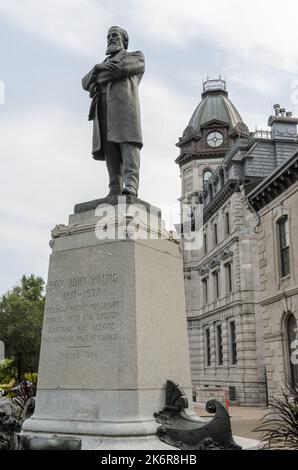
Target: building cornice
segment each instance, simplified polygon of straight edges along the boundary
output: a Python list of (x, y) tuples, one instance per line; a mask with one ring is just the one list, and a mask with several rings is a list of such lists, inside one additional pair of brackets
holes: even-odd
[(230, 179), (221, 190), (217, 193), (215, 195), (211, 202), (204, 207), (203, 223), (205, 224), (218, 210), (229, 198), (234, 192), (239, 192), (239, 184), (238, 180)]
[(288, 290), (280, 292), (272, 296), (264, 298), (265, 299), (260, 300), (260, 305), (263, 306), (269, 305), (276, 302), (292, 296), (298, 294), (298, 286)]
[(258, 211), (269, 203), (275, 199), (298, 180), (298, 151), (295, 154), (266, 178), (254, 189), (249, 193), (247, 197), (252, 207), (257, 211)]
[(202, 152), (186, 152), (186, 151), (182, 153), (176, 158), (175, 163), (179, 164), (180, 167), (184, 164), (190, 161), (195, 160), (202, 159), (202, 160), (211, 158), (222, 159), (225, 157), (226, 153), (228, 150), (228, 148), (224, 148), (220, 150), (222, 151), (216, 150), (209, 150)]
[[(205, 312), (203, 313), (199, 313), (199, 311), (196, 315), (192, 316), (191, 315), (187, 313), (187, 320), (190, 321), (190, 320), (195, 321), (202, 320), (206, 318), (222, 312), (224, 313), (225, 311), (235, 307), (240, 307), (240, 311), (236, 314), (241, 315), (243, 314), (248, 315), (254, 315), (255, 313), (254, 308), (252, 312), (247, 312), (247, 310), (244, 314), (241, 310), (243, 310), (243, 306), (248, 305), (252, 305), (252, 303), (251, 302), (247, 302), (236, 300), (235, 300), (223, 306), (218, 307), (210, 311)], [(255, 306), (257, 304), (253, 304), (255, 308)]]
[(196, 142), (200, 140), (201, 138), (201, 134), (193, 132), (194, 133), (186, 133), (186, 135), (178, 139), (180, 141), (175, 144), (178, 148), (181, 148), (189, 143), (193, 141)]

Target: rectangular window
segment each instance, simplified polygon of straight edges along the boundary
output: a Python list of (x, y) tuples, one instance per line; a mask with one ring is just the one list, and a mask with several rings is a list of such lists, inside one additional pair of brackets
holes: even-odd
[(226, 212), (225, 215), (225, 231), (226, 235), (229, 235), (230, 233), (230, 217), (228, 212)]
[(227, 263), (225, 266), (226, 278), (226, 293), (231, 293), (232, 291), (232, 272), (231, 263)]
[(237, 363), (237, 353), (236, 334), (235, 321), (233, 321), (229, 323), (229, 327), (230, 347), (230, 361), (232, 365), (238, 364)]
[(214, 245), (217, 245), (218, 243), (218, 237), (217, 224), (215, 223), (213, 227), (214, 241)]
[(216, 272), (212, 273), (213, 277), (214, 297), (215, 300), (219, 298), (220, 296), (220, 292), (219, 275), (219, 271), (214, 271)]
[(280, 265), (281, 277), (283, 277), (289, 274), (290, 272), (290, 267), (289, 244), (289, 230), (288, 217), (286, 216), (281, 219), (278, 223), (279, 229), (279, 239), (280, 261)]
[(207, 238), (207, 234), (205, 233), (204, 232), (203, 238), (204, 254), (207, 254), (208, 250)]
[(191, 231), (193, 232), (196, 230), (195, 221), (196, 223), (195, 218), (195, 208), (191, 208)]
[(208, 328), (209, 329), (205, 329), (205, 350), (206, 366), (210, 366), (211, 364), (211, 355), (210, 338), (210, 329)]
[(217, 325), (216, 328), (216, 335), (217, 353), (217, 365), (222, 365), (223, 363), (223, 353), (222, 334), (222, 327), (221, 325)]
[(208, 279), (206, 278), (202, 280), (203, 292), (203, 305), (206, 305), (208, 302)]
[(229, 400), (232, 401), (236, 401), (236, 387), (234, 386), (229, 386)]

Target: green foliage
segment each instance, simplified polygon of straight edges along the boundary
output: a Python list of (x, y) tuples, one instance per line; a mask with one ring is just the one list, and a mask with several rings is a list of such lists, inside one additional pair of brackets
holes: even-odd
[(269, 403), (270, 411), (262, 419), (262, 424), (253, 431), (262, 432), (261, 439), (265, 446), (265, 448), (275, 448), (286, 447), (296, 449), (298, 449), (298, 390), (292, 380), (288, 378), (281, 393), (281, 398), (272, 398)]
[(34, 373), (25, 373), (24, 375), (24, 379), (30, 382), (36, 387), (37, 385), (37, 379), (38, 375), (35, 371)]
[(18, 379), (21, 380), (25, 373), (29, 371), (36, 371), (38, 367), (39, 352), (40, 348), (42, 323), (45, 298), (43, 293), (44, 287), (44, 282), (42, 278), (31, 275), (27, 278), (24, 274), (20, 284), (2, 296), (0, 300), (0, 338), (5, 344), (6, 357), (12, 357), (18, 372)]
[(0, 362), (0, 384), (9, 383), (13, 378), (16, 379), (18, 374), (18, 372), (15, 366), (13, 359), (5, 359), (1, 361)]

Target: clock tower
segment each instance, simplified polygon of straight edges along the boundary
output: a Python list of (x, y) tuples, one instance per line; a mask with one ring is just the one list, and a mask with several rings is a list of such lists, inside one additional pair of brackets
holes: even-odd
[(200, 194), (210, 177), (228, 152), (238, 139), (249, 134), (248, 128), (244, 123), (237, 109), (228, 97), (225, 80), (220, 78), (211, 80), (208, 78), (203, 84), (202, 100), (198, 105), (195, 110), (177, 145), (180, 150), (180, 154), (176, 160), (180, 167), (181, 171), (181, 201), (184, 203), (191, 203), (192, 206), (196, 203), (200, 202)]

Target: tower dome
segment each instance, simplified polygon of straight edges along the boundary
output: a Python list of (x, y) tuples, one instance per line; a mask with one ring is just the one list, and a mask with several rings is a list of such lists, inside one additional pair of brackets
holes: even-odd
[(220, 77), (217, 79), (207, 79), (203, 84), (202, 100), (198, 105), (192, 115), (188, 125), (184, 130), (182, 135), (176, 145), (180, 148), (180, 154), (175, 162), (181, 166), (193, 160), (203, 160), (210, 163), (209, 174), (216, 161), (216, 165), (221, 161), (230, 150), (239, 140), (246, 139), (249, 134), (249, 129), (243, 121), (239, 112), (229, 98), (226, 88), (226, 82)]
[(228, 97), (228, 93), (226, 90), (226, 82), (220, 78), (212, 80), (208, 79), (203, 83), (202, 101), (198, 105), (193, 114), (186, 129), (196, 131), (194, 132), (199, 132), (202, 125), (214, 120), (228, 123), (231, 131), (241, 132), (246, 133), (248, 130), (235, 106)]

